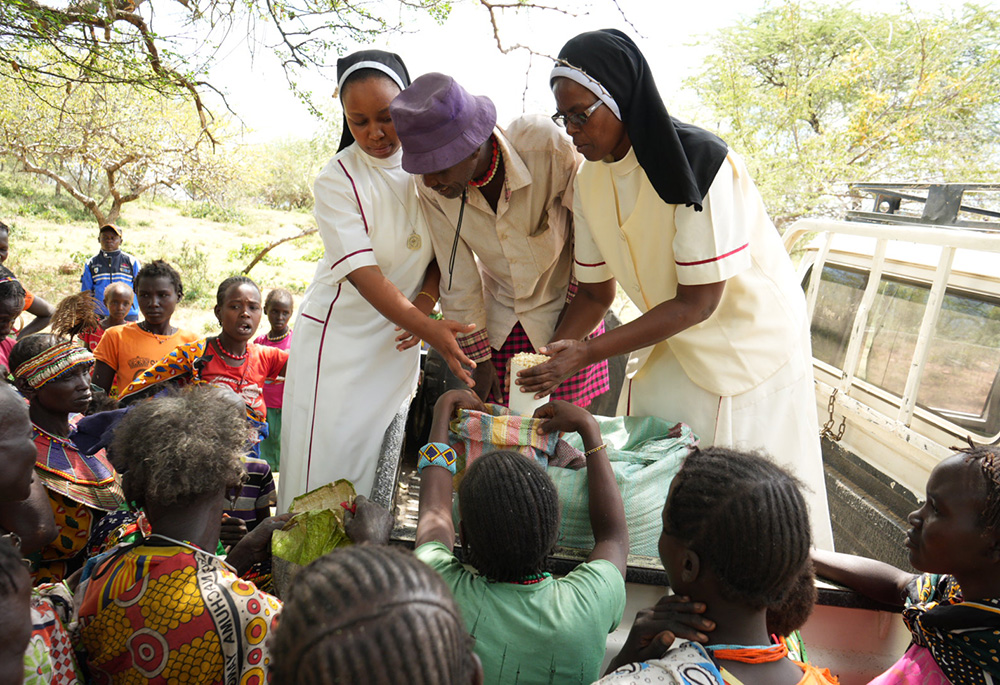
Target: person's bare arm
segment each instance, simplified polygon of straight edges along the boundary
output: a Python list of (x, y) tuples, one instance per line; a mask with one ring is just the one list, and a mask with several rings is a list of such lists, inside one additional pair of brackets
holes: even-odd
[(463, 353), (455, 338), (456, 334), (472, 332), (473, 327), (449, 320), (432, 320), (412, 304), (384, 275), (378, 266), (365, 266), (354, 270), (346, 278), (370, 304), (389, 321), (423, 339), (442, 354), (454, 374), (464, 382), (471, 386), (473, 382), (471, 374), (463, 366), (474, 368), (475, 364)]
[[(454, 550), (455, 534), (452, 512), (453, 477), (450, 471), (442, 466), (431, 465), (423, 468), (421, 474), (419, 508), (415, 547), (434, 541), (441, 542), (450, 550)], [(452, 390), (443, 394), (435, 405), (433, 421), (429, 437), (430, 442), (448, 443), (448, 426), (455, 410), (461, 408), (483, 410), (483, 406), (477, 395), (469, 390)]]
[(624, 576), (629, 548), (629, 537), (621, 494), (595, 419), (587, 410), (564, 401), (553, 401), (537, 409), (534, 416), (545, 421), (539, 430), (544, 433), (567, 431), (577, 432), (581, 436), (587, 456), (587, 472), (590, 522), (596, 544), (587, 560), (605, 559), (614, 564)]
[(620, 354), (626, 354), (660, 342), (709, 318), (714, 312), (721, 300), (726, 281), (716, 283), (693, 286), (678, 285), (676, 296), (656, 306), (635, 320), (595, 338), (587, 340), (563, 339), (544, 346), (539, 351), (552, 357), (549, 361), (520, 372), (515, 383), (540, 397), (548, 393), (562, 382), (584, 367)]
[[(430, 316), (440, 296), (440, 270), (435, 259), (431, 262), (427, 269), (420, 291), (412, 301), (413, 306), (426, 316)], [(402, 350), (408, 349), (420, 343), (421, 339), (412, 333), (397, 326), (395, 330), (400, 332), (396, 339), (397, 349)]]
[(29, 335), (40, 332), (48, 326), (54, 313), (54, 307), (43, 299), (36, 295), (31, 305), (25, 312), (32, 314), (35, 318), (24, 327), (18, 334), (18, 340)]
[(103, 389), (106, 392), (110, 392), (114, 379), (116, 371), (106, 363), (100, 360), (96, 360), (92, 377), (92, 383)]
[(583, 340), (594, 330), (603, 319), (614, 300), (616, 293), (616, 282), (614, 278), (600, 283), (588, 283), (580, 282), (574, 299), (564, 307), (557, 326), (549, 341), (568, 340)]
[(817, 576), (847, 587), (869, 598), (886, 604), (901, 606), (904, 602), (904, 590), (916, 575), (879, 561), (863, 557), (821, 550), (812, 550), (812, 558)]

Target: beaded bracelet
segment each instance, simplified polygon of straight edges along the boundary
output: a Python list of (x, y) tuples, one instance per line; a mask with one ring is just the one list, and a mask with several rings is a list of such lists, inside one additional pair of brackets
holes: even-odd
[(586, 451), (583, 456), (587, 457), (593, 454), (606, 448), (606, 443), (603, 443), (596, 447)]
[(444, 443), (434, 442), (427, 444), (419, 450), (420, 456), (417, 467), (419, 473), (427, 466), (438, 466), (448, 469), (451, 474), (455, 475), (457, 468), (457, 454), (453, 448)]

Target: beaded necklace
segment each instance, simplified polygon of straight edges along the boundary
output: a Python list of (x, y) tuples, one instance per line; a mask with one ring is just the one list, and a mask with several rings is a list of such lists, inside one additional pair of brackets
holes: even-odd
[(216, 338), (215, 343), (218, 350), (222, 355), (230, 359), (237, 361), (245, 360), (248, 356), (249, 352), (248, 348), (240, 355), (233, 354), (225, 349), (218, 338)]
[(717, 660), (732, 661), (753, 664), (776, 662), (789, 655), (786, 644), (780, 643), (773, 645), (752, 646), (736, 645), (710, 645), (704, 646)]
[(283, 340), (289, 336), (292, 332), (290, 328), (286, 328), (286, 332), (277, 337), (272, 337), (270, 332), (266, 335), (266, 339), (271, 342), (279, 342)]
[(469, 186), (479, 188), (489, 184), (494, 178), (498, 168), (499, 152), (497, 140), (495, 136), (491, 136), (492, 152), (490, 165), (483, 177), (479, 179), (474, 179), (469, 182)]
[(546, 579), (551, 577), (551, 573), (547, 572), (536, 574), (532, 574), (515, 581), (510, 581), (510, 584), (523, 585), (531, 585), (539, 583)]

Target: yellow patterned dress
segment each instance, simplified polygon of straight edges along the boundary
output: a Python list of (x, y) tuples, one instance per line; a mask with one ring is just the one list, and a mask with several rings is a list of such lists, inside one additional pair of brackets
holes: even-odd
[(266, 641), (281, 607), (280, 601), (240, 578), (219, 558), (188, 544), (153, 535), (140, 545), (113, 552), (87, 570), (77, 596), (83, 596), (79, 614), (79, 646), (93, 681), (96, 685), (138, 683), (164, 684), (183, 682), (228, 685), (264, 685), (270, 659)]

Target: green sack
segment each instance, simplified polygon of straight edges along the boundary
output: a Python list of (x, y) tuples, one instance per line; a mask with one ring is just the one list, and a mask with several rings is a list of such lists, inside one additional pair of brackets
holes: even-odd
[[(630, 554), (658, 558), (658, 542), (662, 528), (661, 516), (671, 481), (692, 449), (697, 445), (698, 439), (688, 426), (654, 417), (596, 417), (606, 449), (622, 495), (630, 537)], [(546, 470), (557, 486), (560, 503), (561, 517), (558, 545), (571, 548), (590, 550), (595, 544), (589, 521), (587, 475), (587, 469), (575, 470), (551, 466)], [(576, 433), (567, 433), (563, 437), (571, 446), (582, 450), (582, 442)]]

